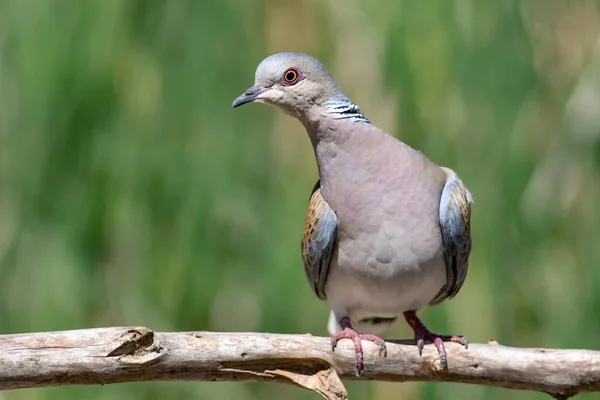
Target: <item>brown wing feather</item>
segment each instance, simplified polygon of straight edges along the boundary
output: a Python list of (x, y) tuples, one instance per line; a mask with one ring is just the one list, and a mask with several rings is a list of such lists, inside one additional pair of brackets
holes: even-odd
[(313, 190), (308, 207), (301, 247), (306, 276), (313, 289), (319, 298), (324, 300), (326, 299), (325, 286), (337, 230), (337, 216), (322, 196), (320, 189), (320, 182), (317, 182)]

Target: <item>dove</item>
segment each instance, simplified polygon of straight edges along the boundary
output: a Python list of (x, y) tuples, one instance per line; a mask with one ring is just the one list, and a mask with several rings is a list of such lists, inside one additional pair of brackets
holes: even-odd
[(472, 195), (454, 171), (433, 161), (392, 135), (375, 126), (345, 94), (325, 67), (318, 60), (306, 54), (285, 52), (271, 55), (262, 61), (256, 69), (254, 85), (234, 100), (232, 108), (251, 103), (261, 103), (274, 106), (300, 121), (305, 128), (313, 148), (320, 175), (310, 197), (301, 244), (301, 250), (305, 273), (309, 283), (318, 298), (326, 301), (331, 311), (328, 324), (333, 352), (339, 340), (350, 339), (354, 345), (356, 374), (361, 375), (364, 370), (363, 340), (374, 342), (379, 346), (381, 356), (387, 356), (385, 341), (379, 335), (402, 316), (414, 332), (414, 338), (420, 355), (426, 341), (432, 342), (438, 350), (442, 370), (448, 370), (448, 360), (444, 342), (456, 342), (468, 347), (468, 341), (462, 336), (435, 334), (426, 327), (417, 315), (417, 311), (428, 305), (436, 305), (454, 297), (462, 287), (466, 277), (472, 245), (470, 226)]

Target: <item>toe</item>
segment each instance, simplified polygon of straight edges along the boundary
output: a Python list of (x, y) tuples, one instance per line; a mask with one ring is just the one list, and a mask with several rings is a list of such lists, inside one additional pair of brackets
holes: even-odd
[(462, 345), (466, 348), (468, 348), (468, 343), (467, 339), (463, 336), (441, 336), (442, 340), (452, 342), (458, 343)]
[(461, 344), (466, 348), (468, 348), (468, 342), (466, 338), (462, 336), (460, 336), (455, 339), (457, 340), (451, 340), (453, 341)]

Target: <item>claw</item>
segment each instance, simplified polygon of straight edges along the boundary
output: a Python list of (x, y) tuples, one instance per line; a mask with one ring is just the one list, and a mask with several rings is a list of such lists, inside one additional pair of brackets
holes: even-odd
[(442, 371), (447, 372), (448, 371), (447, 358), (445, 355), (444, 357), (440, 357), (440, 361), (441, 369)]
[(387, 347), (385, 343), (381, 343), (383, 344), (380, 344), (380, 356), (385, 357), (387, 357)]
[(419, 355), (422, 356), (422, 352), (424, 347), (424, 342), (423, 338), (419, 338), (415, 340), (418, 348)]
[(361, 362), (360, 364), (356, 364), (356, 376), (359, 377), (361, 376), (364, 371), (364, 366)]

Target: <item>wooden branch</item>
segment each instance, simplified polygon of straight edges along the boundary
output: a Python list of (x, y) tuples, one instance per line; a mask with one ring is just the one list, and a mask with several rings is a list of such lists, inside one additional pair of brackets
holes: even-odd
[(333, 354), (329, 339), (307, 335), (196, 332), (180, 333), (156, 333), (145, 327), (117, 327), (56, 332), (7, 335), (0, 336), (0, 389), (9, 389), (67, 385), (100, 384), (141, 381), (261, 381), (295, 384), (316, 391), (329, 400), (347, 399), (348, 395), (340, 379), (359, 379), (403, 382), (408, 381), (458, 382), (546, 392), (558, 399), (565, 399), (581, 392), (600, 391), (600, 351), (582, 350), (519, 349), (499, 345), (495, 342), (470, 345), (468, 350), (451, 343), (447, 344), (449, 372), (441, 373), (436, 348), (427, 344), (421, 358), (415, 346), (408, 341), (389, 341), (387, 358), (380, 357), (376, 345), (364, 341), (365, 371), (361, 379), (354, 376), (354, 355), (352, 343), (346, 339), (341, 341)]

